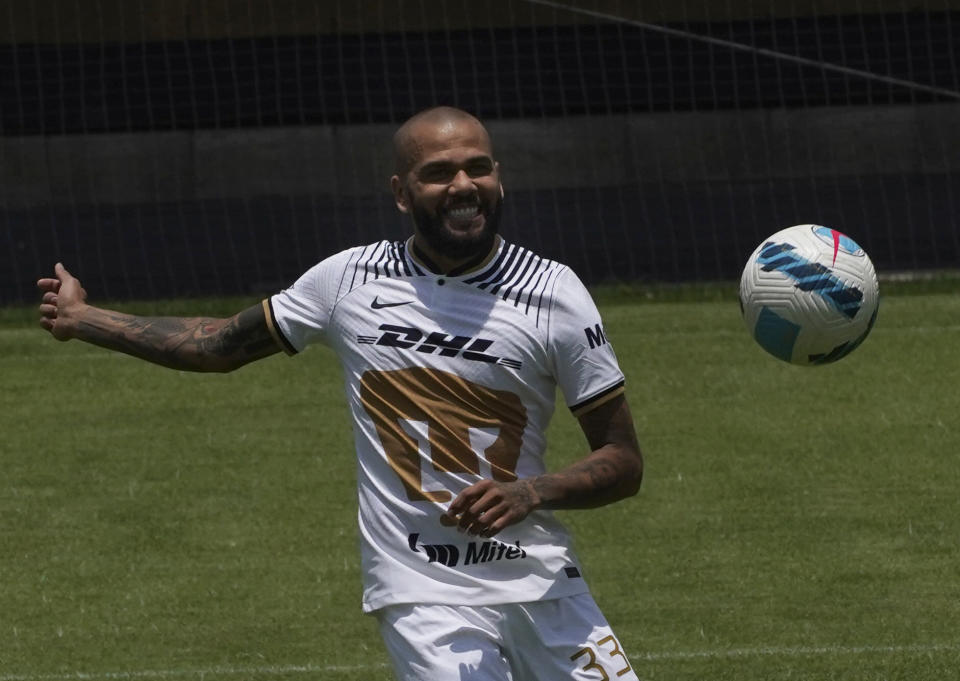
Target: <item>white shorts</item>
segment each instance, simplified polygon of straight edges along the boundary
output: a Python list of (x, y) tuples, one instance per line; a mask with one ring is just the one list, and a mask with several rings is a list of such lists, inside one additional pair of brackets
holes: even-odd
[(582, 594), (545, 601), (488, 606), (402, 605), (389, 606), (377, 611), (381, 633), (400, 681), (639, 681), (625, 653), (590, 594)]

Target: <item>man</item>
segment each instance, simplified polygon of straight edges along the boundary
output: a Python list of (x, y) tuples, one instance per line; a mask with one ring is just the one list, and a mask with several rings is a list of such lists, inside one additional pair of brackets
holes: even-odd
[[(59, 339), (77, 338), (170, 367), (201, 371), (229, 371), (282, 350), (294, 355), (315, 341), (330, 344), (341, 358), (356, 437), (365, 612), (375, 612), (398, 677), (405, 681), (636, 679), (623, 650), (588, 592), (568, 534), (549, 511), (600, 506), (636, 494), (642, 477), (642, 461), (616, 358), (603, 336), (599, 313), (583, 285), (568, 268), (503, 240), (497, 233), (504, 193), (488, 133), (476, 118), (458, 109), (439, 107), (414, 115), (395, 134), (396, 172), (390, 181), (397, 208), (412, 218), (413, 236), (404, 242), (384, 241), (334, 254), (308, 271), (292, 287), (228, 319), (138, 317), (87, 306), (81, 284), (57, 263), (55, 278), (42, 279), (41, 325)], [(591, 453), (555, 474), (544, 471), (545, 433), (558, 385), (585, 432)]]

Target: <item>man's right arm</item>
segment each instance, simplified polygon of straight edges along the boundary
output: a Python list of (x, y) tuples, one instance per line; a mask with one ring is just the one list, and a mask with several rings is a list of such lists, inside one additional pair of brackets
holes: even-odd
[(229, 372), (253, 361), (278, 353), (281, 348), (267, 325), (266, 315), (262, 305), (255, 305), (229, 318), (219, 319), (212, 318), (142, 317), (93, 307), (86, 303), (86, 294), (79, 282), (59, 262), (55, 268), (56, 278), (39, 279), (38, 286), (43, 293), (40, 324), (59, 340), (79, 339), (105, 348), (122, 352), (169, 368), (205, 372)]

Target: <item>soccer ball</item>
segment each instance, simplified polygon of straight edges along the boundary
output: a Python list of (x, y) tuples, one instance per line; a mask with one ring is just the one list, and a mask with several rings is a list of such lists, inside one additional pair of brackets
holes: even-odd
[(750, 256), (742, 273), (739, 292), (741, 311), (748, 329), (762, 348), (777, 358), (798, 365), (820, 365), (841, 359), (858, 347), (868, 335), (876, 319), (879, 300), (879, 288), (874, 266), (865, 252), (854, 240), (834, 229), (818, 225), (804, 224), (786, 228), (765, 239)]

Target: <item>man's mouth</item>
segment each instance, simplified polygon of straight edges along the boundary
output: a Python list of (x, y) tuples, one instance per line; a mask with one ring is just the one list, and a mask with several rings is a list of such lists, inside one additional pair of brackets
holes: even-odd
[(464, 204), (447, 208), (444, 212), (445, 216), (451, 223), (465, 225), (470, 223), (481, 214), (479, 205), (475, 204)]

